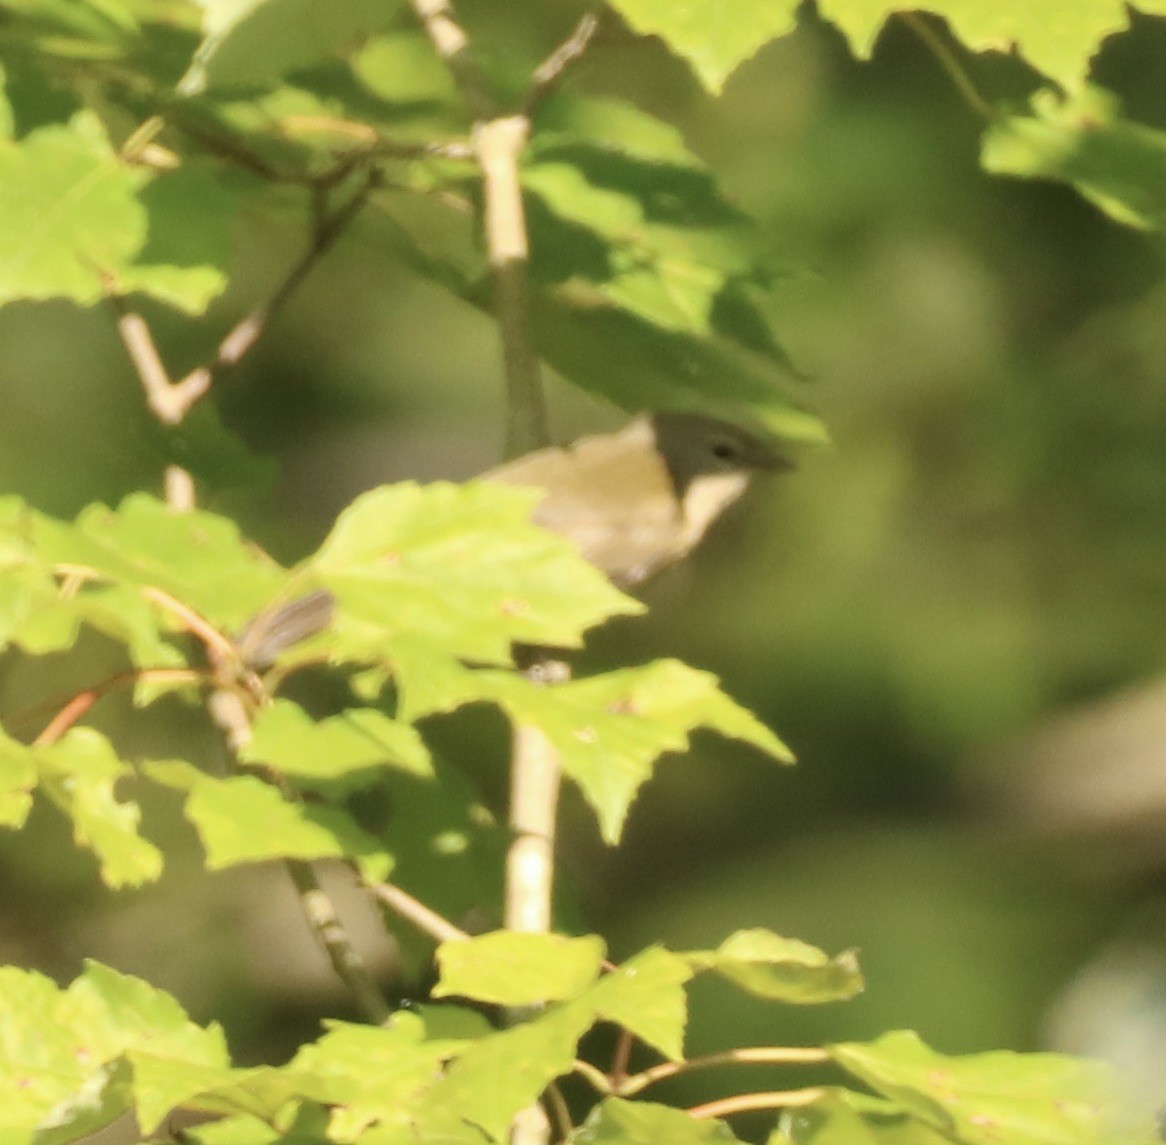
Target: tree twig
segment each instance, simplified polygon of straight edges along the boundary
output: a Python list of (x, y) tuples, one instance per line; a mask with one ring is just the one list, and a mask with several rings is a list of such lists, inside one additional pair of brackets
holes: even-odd
[(326, 953), (337, 975), (348, 988), (364, 1018), (374, 1025), (382, 1024), (392, 1012), (366, 965), (353, 945), (330, 897), (321, 885), (312, 864), (303, 860), (287, 860), (285, 864), (298, 894), (307, 921)]
[(583, 56), (599, 28), (599, 17), (593, 13), (586, 13), (568, 38), (547, 57), (532, 74), (532, 81), (523, 102), (523, 110), (528, 118), (537, 107), (553, 90), (567, 69)]
[(439, 942), (467, 939), (471, 936), (393, 883), (383, 882), (366, 886), (375, 898), (394, 913), (412, 925), (418, 930)]
[(735, 1095), (692, 1107), (686, 1111), (695, 1119), (718, 1118), (740, 1113), (805, 1106), (821, 1099), (828, 1091), (823, 1087), (811, 1087), (797, 1090), (777, 1091)]
[(565, 1142), (571, 1134), (574, 1128), (569, 1107), (558, 1085), (553, 1082), (547, 1087), (546, 1100), (552, 1115), (560, 1141)]
[(612, 1085), (617, 1088), (623, 1084), (628, 1076), (628, 1069), (634, 1038), (630, 1030), (625, 1027), (620, 1027), (613, 1053), (612, 1063), (609, 1073), (609, 1078)]
[(529, 134), (529, 119), (519, 114), (478, 124), (474, 141), (483, 176), (484, 222), (488, 259), (494, 282), (494, 311), (499, 324), (505, 373), (507, 422), (505, 452), (508, 459), (550, 444), (549, 420), (542, 388), (540, 363), (530, 344), (527, 271), (529, 254), (519, 175), (519, 160)]
[(601, 1069), (582, 1059), (576, 1059), (572, 1066), (572, 1072), (580, 1076), (590, 1083), (597, 1093), (603, 1096), (614, 1094), (614, 1088), (609, 1077)]
[(622, 1097), (629, 1097), (660, 1081), (702, 1068), (736, 1064), (769, 1064), (773, 1065), (822, 1064), (831, 1060), (827, 1051), (815, 1047), (745, 1047), (685, 1060), (663, 1062), (614, 1083), (613, 1092)]
[[(280, 310), (322, 257), (332, 248), (356, 216), (379, 180), (379, 172), (370, 168), (361, 186), (338, 208), (331, 213), (317, 212), (311, 239), (303, 255), (296, 261), (268, 300), (241, 319), (220, 341), (209, 363), (196, 367), (178, 381), (171, 380), (146, 322), (141, 315), (129, 309), (123, 297), (107, 289), (108, 298), (117, 315), (116, 329), (144, 390), (148, 406), (161, 423), (172, 426), (181, 424), (195, 404), (207, 394), (222, 369), (236, 366), (253, 347), (273, 316)], [(193, 492), (189, 481), (168, 475), (167, 500), (177, 508), (193, 508)]]
[(207, 680), (207, 674), (200, 669), (167, 667), (132, 669), (113, 673), (84, 688), (66, 693), (59, 693), (14, 710), (4, 717), (10, 721), (24, 721), (43, 713), (56, 712), (82, 694), (92, 692), (101, 697), (128, 683), (135, 684), (140, 681), (161, 680), (175, 680), (195, 683)]
[(456, 19), (450, 0), (410, 0), (411, 5), (439, 57), (443, 60), (461, 91), (475, 121), (483, 121), (494, 115), (494, 103), (487, 84), (471, 52), (469, 38)]
[(357, 215), (380, 180), (379, 172), (370, 168), (362, 184), (343, 205), (331, 212), (317, 212), (312, 238), (300, 259), (294, 264), (268, 301), (243, 318), (220, 342), (210, 369), (212, 374), (225, 367), (233, 367), (252, 349), (271, 319), (286, 303), (317, 263), (329, 252)]

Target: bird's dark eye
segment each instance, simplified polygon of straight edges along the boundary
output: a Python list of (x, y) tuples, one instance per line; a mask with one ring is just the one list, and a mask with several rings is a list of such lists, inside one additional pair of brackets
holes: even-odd
[(737, 455), (737, 449), (734, 443), (728, 440), (721, 439), (712, 443), (711, 450), (713, 456), (720, 460), (725, 461), (734, 459)]

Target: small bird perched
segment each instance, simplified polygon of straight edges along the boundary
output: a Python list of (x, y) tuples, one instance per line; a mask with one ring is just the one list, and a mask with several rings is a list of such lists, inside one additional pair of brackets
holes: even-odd
[[(790, 469), (793, 464), (756, 436), (735, 425), (705, 415), (665, 412), (639, 416), (617, 432), (584, 437), (566, 447), (545, 447), (481, 474), (483, 480), (542, 489), (545, 493), (533, 510), (531, 521), (570, 540), (583, 556), (622, 589), (633, 586), (685, 557), (700, 542), (710, 525), (744, 493), (754, 472)], [(240, 647), (244, 660), (257, 666), (269, 663), (284, 649), (326, 628), (335, 602), (330, 593), (320, 589), (253, 619), (241, 636)]]
[(716, 518), (745, 492), (754, 471), (789, 468), (791, 463), (777, 455), (770, 446), (737, 426), (703, 415), (666, 412), (636, 417), (621, 431), (581, 438), (570, 446), (541, 449), (486, 472), (482, 479), (546, 490), (531, 515), (534, 523), (570, 539), (583, 556), (621, 587), (631, 587), (683, 558), (697, 545)]

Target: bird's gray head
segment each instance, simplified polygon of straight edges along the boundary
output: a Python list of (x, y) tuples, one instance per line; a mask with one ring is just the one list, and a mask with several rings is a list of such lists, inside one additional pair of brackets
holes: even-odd
[(673, 412), (659, 412), (650, 416), (657, 447), (664, 458), (678, 492), (681, 496), (695, 478), (720, 474), (747, 474), (756, 470), (778, 471), (793, 468), (792, 462), (778, 453), (770, 444), (737, 425), (701, 414)]

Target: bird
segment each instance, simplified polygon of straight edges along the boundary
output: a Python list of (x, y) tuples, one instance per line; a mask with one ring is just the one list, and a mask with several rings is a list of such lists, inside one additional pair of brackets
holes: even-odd
[[(762, 438), (735, 424), (700, 413), (667, 411), (639, 415), (615, 432), (585, 436), (564, 447), (546, 446), (482, 473), (480, 480), (543, 490), (531, 514), (531, 521), (570, 540), (582, 556), (622, 589), (633, 588), (688, 555), (719, 516), (746, 491), (755, 472), (793, 469), (793, 463)], [(261, 667), (271, 663), (282, 650), (328, 627), (335, 602), (328, 590), (317, 590), (260, 614), (247, 625), (239, 639), (240, 655), (248, 665)]]

